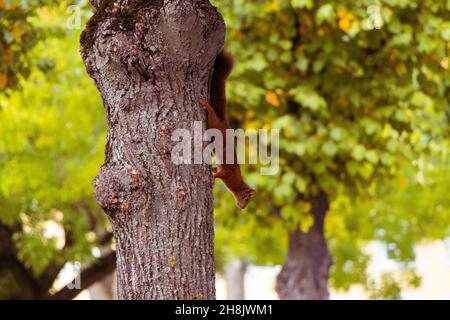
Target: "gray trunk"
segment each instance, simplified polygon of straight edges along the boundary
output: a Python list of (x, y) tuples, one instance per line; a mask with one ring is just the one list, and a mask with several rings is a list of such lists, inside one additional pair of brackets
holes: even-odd
[(235, 259), (226, 265), (225, 270), (226, 292), (226, 300), (245, 300), (245, 276), (248, 264), (245, 260), (241, 259)]
[(322, 193), (312, 199), (312, 208), (311, 212), (314, 217), (314, 224), (306, 234), (300, 230), (290, 232), (289, 237), (289, 246), (287, 259), (277, 279), (276, 289), (280, 299), (291, 300), (324, 300), (329, 299), (328, 284), (328, 276), (332, 261), (329, 253), (324, 235), (324, 220), (329, 207), (326, 193)]
[(211, 168), (207, 165), (175, 165), (171, 160), (171, 151), (177, 142), (171, 141), (171, 133), (178, 128), (184, 128), (193, 133), (193, 121), (205, 121), (205, 115), (198, 104), (198, 96), (209, 96), (209, 83), (215, 57), (223, 44), (225, 29), (222, 17), (207, 0), (102, 0), (81, 36), (81, 52), (87, 71), (93, 78), (102, 96), (106, 112), (108, 131), (105, 162), (95, 180), (95, 194), (98, 202), (108, 215), (113, 228), (117, 254), (118, 299), (215, 299), (214, 239)]

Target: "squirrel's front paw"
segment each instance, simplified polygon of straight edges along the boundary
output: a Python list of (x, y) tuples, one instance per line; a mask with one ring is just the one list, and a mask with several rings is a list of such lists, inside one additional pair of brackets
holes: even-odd
[(213, 113), (214, 111), (214, 110), (210, 104), (208, 102), (205, 97), (201, 96), (199, 97), (199, 101), (201, 105), (208, 113), (209, 114)]
[(215, 168), (215, 171), (213, 168), (213, 177), (216, 178), (224, 178), (225, 176), (225, 171), (220, 169), (219, 167), (219, 169)]
[(208, 109), (209, 105), (209, 104), (204, 96), (200, 96), (199, 99), (199, 101), (201, 105), (204, 109)]

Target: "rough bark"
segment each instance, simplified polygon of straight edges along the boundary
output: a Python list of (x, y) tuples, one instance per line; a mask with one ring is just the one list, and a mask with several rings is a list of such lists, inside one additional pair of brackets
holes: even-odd
[(322, 193), (311, 200), (312, 204), (311, 212), (314, 217), (314, 224), (306, 234), (300, 230), (290, 232), (289, 237), (289, 245), (287, 259), (277, 279), (276, 291), (281, 299), (292, 300), (322, 300), (329, 299), (328, 284), (328, 276), (332, 261), (329, 253), (324, 235), (324, 220), (329, 207), (326, 193)]
[(171, 133), (178, 128), (186, 128), (192, 133), (194, 121), (205, 121), (205, 115), (197, 102), (200, 95), (208, 96), (213, 63), (218, 52), (223, 45), (225, 26), (221, 16), (208, 0), (105, 0), (92, 2), (97, 7), (81, 38), (81, 52), (87, 71), (93, 78), (102, 96), (106, 112), (108, 131), (105, 162), (94, 182), (97, 201), (109, 216), (116, 241), (118, 288), (118, 299), (215, 299), (214, 239), (211, 168), (207, 165), (174, 165), (171, 160), (171, 151), (176, 142), (171, 141)]
[(226, 300), (245, 300), (245, 276), (248, 264), (245, 260), (241, 259), (235, 259), (226, 265), (225, 269), (226, 291)]

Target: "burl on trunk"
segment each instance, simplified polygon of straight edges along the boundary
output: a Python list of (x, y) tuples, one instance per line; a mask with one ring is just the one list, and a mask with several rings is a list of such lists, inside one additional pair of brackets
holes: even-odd
[(118, 286), (119, 299), (215, 299), (214, 240), (211, 167), (207, 165), (174, 165), (171, 160), (171, 151), (176, 142), (171, 141), (171, 133), (179, 127), (193, 131), (194, 121), (205, 121), (205, 115), (198, 102), (199, 96), (208, 96), (210, 79), (215, 57), (223, 45), (225, 26), (221, 16), (208, 0), (91, 0), (95, 11), (81, 37), (81, 54), (87, 70), (101, 94), (106, 112), (108, 130), (105, 162), (95, 180), (95, 194), (98, 202), (109, 216), (116, 241)]

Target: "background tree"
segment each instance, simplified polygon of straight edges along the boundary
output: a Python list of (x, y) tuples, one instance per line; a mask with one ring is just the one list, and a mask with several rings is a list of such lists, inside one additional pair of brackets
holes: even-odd
[[(26, 54), (30, 61), (48, 61), (51, 68), (40, 68), (37, 64), (29, 65), (30, 73), (26, 81), (22, 78), (19, 91), (8, 90), (7, 94), (0, 94), (0, 297), (25, 299), (62, 298), (69, 299), (75, 297), (80, 291), (54, 287), (59, 273), (68, 262), (80, 262), (83, 269), (81, 276), (81, 290), (113, 270), (115, 266), (115, 256), (110, 247), (112, 237), (103, 214), (93, 198), (92, 181), (104, 156), (101, 150), (105, 136), (104, 114), (101, 108), (101, 102), (91, 81), (84, 73), (81, 59), (78, 52), (79, 31), (63, 29), (67, 18), (66, 5), (57, 8), (42, 6), (36, 13), (38, 18), (32, 21), (32, 30), (46, 30), (61, 29), (56, 33), (49, 32)], [(26, 38), (21, 38), (15, 45), (17, 49), (26, 46)], [(2, 63), (0, 68), (15, 66), (10, 64), (6, 65)], [(29, 1), (29, 10), (35, 9)]]
[[(271, 205), (266, 208), (266, 215), (278, 214), (289, 232), (288, 256), (278, 280), (277, 289), (281, 298), (300, 299), (323, 299), (328, 297), (328, 273), (331, 261), (325, 241), (323, 224), (331, 200), (342, 194), (366, 195), (374, 192), (378, 183), (383, 183), (397, 174), (400, 168), (414, 159), (418, 153), (439, 143), (435, 138), (448, 128), (444, 110), (448, 110), (449, 76), (448, 68), (449, 10), (447, 1), (347, 1), (271, 0), (262, 4), (257, 1), (228, 0), (216, 2), (227, 21), (229, 38), (227, 46), (236, 56), (238, 61), (229, 90), (231, 98), (230, 109), (236, 122), (248, 128), (263, 127), (281, 128), (281, 173), (276, 177), (254, 178), (260, 196), (272, 199), (275, 210)], [(354, 263), (353, 268), (359, 268), (362, 264)], [(265, 202), (256, 200), (259, 205)]]
[(3, 0), (0, 3), (0, 55), (2, 58), (0, 65), (0, 92), (10, 88), (17, 88), (19, 75), (28, 75), (30, 71), (28, 66), (30, 62), (27, 55), (36, 43), (39, 36), (39, 32), (32, 28), (27, 20), (32, 14), (32, 10), (37, 7), (28, 7), (22, 4), (17, 5)]
[[(48, 8), (58, 5), (62, 8), (67, 8), (67, 1), (45, 0), (17, 1), (8, 0), (0, 0), (0, 93), (12, 89), (18, 89), (20, 77), (27, 78), (30, 74), (35, 66), (44, 71), (51, 69), (53, 66), (53, 61), (43, 53), (39, 57), (31, 55), (31, 52), (37, 43), (50, 35), (64, 34), (63, 28), (64, 24), (60, 25), (44, 25), (37, 23), (36, 17), (47, 12)], [(83, 5), (86, 1), (78, 1), (78, 5)]]
[[(402, 297), (402, 291), (419, 287), (421, 283), (421, 276), (416, 273), (416, 246), (426, 241), (443, 240), (449, 237), (450, 207), (447, 196), (449, 167), (448, 148), (444, 143), (436, 153), (436, 157), (421, 157), (415, 166), (407, 165), (398, 174), (396, 178), (378, 186), (374, 191), (364, 197), (345, 194), (338, 195), (331, 204), (325, 228), (328, 243), (333, 260), (333, 266), (330, 272), (329, 287), (338, 292), (345, 292), (355, 285), (361, 285), (369, 298), (398, 299)], [(258, 206), (249, 214), (231, 214), (233, 208), (228, 207), (228, 201), (220, 200), (215, 204), (216, 220), (216, 247), (219, 267), (230, 261), (237, 259), (244, 259), (252, 264), (267, 266), (282, 265), (287, 247), (284, 223), (274, 215), (266, 216), (263, 206)], [(387, 256), (397, 266), (395, 270), (383, 273), (380, 278), (369, 270), (372, 260), (368, 247), (374, 244), (381, 245)], [(227, 198), (225, 191), (218, 188), (216, 198)]]

